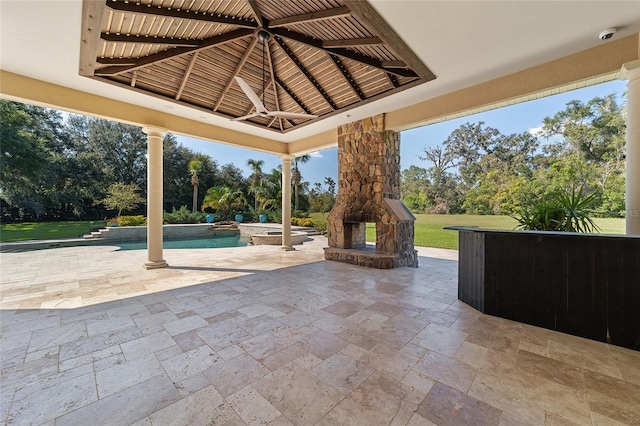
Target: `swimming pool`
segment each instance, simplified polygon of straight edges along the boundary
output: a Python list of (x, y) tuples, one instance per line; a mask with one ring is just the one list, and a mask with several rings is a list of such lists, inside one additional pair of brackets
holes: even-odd
[[(11, 243), (2, 243), (0, 246), (0, 252), (20, 252), (68, 247), (89, 246), (105, 246), (120, 247), (120, 250), (143, 250), (147, 248), (147, 241), (111, 241), (106, 239), (102, 240), (68, 239), (62, 240), (30, 241)], [(183, 249), (206, 248), (218, 248), (241, 247), (249, 245), (246, 237), (242, 237), (237, 233), (232, 235), (214, 236), (209, 235), (198, 238), (166, 239), (163, 242), (163, 249)]]
[[(200, 238), (178, 239), (163, 240), (163, 249), (183, 249), (206, 248), (218, 248), (241, 247), (248, 245), (247, 239), (238, 235), (220, 237), (222, 236)], [(112, 242), (107, 244), (117, 246), (123, 251), (147, 249), (147, 243), (145, 240), (140, 242)]]

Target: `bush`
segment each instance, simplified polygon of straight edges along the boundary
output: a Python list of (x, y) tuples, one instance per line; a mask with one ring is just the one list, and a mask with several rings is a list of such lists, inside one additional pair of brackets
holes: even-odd
[(293, 210), (292, 213), (292, 218), (309, 218), (309, 213), (299, 210)]
[(278, 223), (282, 223), (282, 212), (279, 208), (275, 210), (271, 210), (267, 211), (268, 219), (269, 222)]
[(190, 224), (201, 223), (206, 222), (206, 213), (202, 212), (192, 212), (188, 210), (186, 206), (181, 206), (180, 210), (173, 208), (171, 213), (163, 212), (163, 222), (167, 224)]
[(313, 227), (318, 231), (324, 234), (327, 230), (327, 223), (326, 219), (320, 219), (315, 221), (314, 220), (314, 225)]
[(136, 215), (134, 216), (120, 216), (118, 220), (119, 227), (120, 226), (142, 226), (146, 225), (146, 218), (142, 215)]
[(551, 231), (580, 232), (588, 233), (600, 230), (589, 216), (590, 212), (588, 209), (595, 199), (595, 194), (585, 195), (581, 187), (577, 192), (574, 188), (569, 192), (558, 192), (552, 195), (551, 199), (539, 199), (533, 202), (516, 212), (512, 217), (518, 221), (517, 229)]
[(314, 223), (313, 219), (309, 218), (302, 218), (292, 217), (291, 220), (291, 224), (295, 226), (310, 227), (314, 227)]

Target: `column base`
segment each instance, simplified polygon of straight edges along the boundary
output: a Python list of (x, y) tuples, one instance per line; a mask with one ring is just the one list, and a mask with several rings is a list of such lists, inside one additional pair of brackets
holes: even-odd
[(295, 251), (296, 249), (294, 247), (290, 246), (284, 246), (284, 245), (280, 247), (280, 250), (285, 251)]
[(167, 262), (163, 259), (162, 260), (156, 261), (151, 261), (144, 263), (143, 267), (148, 270), (151, 269), (155, 269), (164, 268), (169, 266)]

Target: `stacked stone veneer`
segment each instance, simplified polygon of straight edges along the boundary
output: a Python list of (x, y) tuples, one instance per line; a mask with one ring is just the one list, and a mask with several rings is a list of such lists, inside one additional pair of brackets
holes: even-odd
[[(384, 269), (405, 266), (417, 267), (417, 253), (413, 246), (414, 234), (414, 218), (400, 200), (400, 140), (398, 132), (384, 130), (384, 115), (379, 115), (338, 127), (338, 193), (335, 205), (328, 217), (328, 241), (329, 247), (325, 249), (325, 259)], [(376, 224), (376, 242), (375, 251), (366, 248), (365, 229), (367, 222)]]

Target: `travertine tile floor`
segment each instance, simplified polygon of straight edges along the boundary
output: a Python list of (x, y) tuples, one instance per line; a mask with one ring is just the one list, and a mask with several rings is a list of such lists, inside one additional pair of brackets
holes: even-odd
[(171, 268), (151, 271), (142, 269), (146, 251), (117, 252), (101, 246), (1, 254), (1, 361), (0, 420), (17, 425), (127, 425), (401, 425), (640, 424), (640, 353), (480, 314), (456, 299), (457, 267), (456, 252), (420, 248), (420, 267), (382, 271), (323, 261), (325, 239), (317, 237), (290, 253), (268, 246), (229, 249), (164, 251)]

